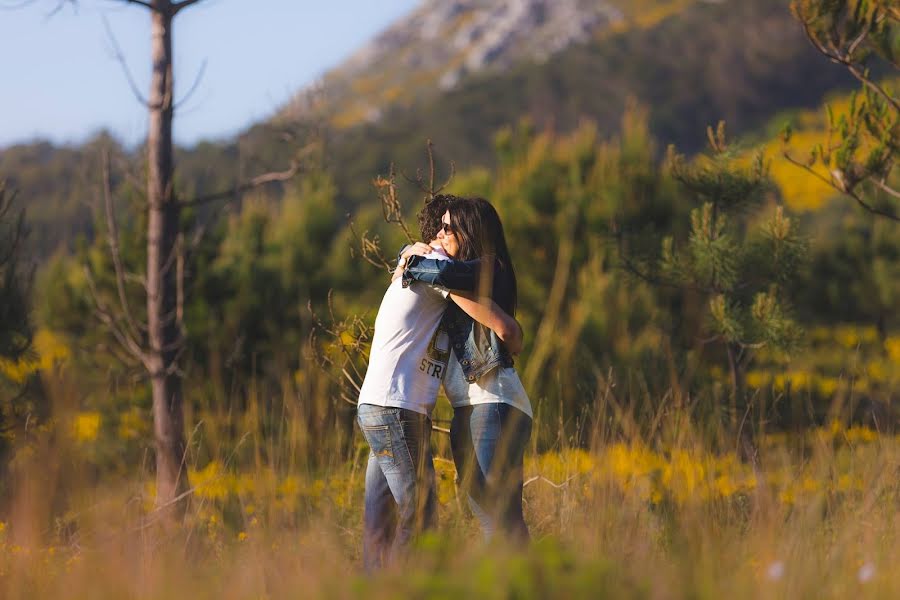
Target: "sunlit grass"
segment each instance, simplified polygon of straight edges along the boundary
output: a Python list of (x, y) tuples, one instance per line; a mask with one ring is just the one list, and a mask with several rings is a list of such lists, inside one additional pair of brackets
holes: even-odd
[[(742, 462), (730, 448), (727, 432), (705, 430), (697, 415), (662, 407), (653, 435), (614, 425), (584, 436), (594, 442), (580, 446), (558, 438), (551, 446), (553, 424), (537, 421), (539, 443), (525, 461), (525, 512), (534, 540), (528, 548), (485, 543), (456, 488), (446, 437), (434, 433), (440, 507), (438, 530), (420, 540), (407, 562), (375, 576), (364, 575), (360, 565), (362, 505), (367, 448), (358, 433), (348, 440), (335, 431), (317, 431), (285, 400), (283, 405), (260, 392), (249, 393), (236, 414), (199, 401), (188, 410), (188, 475), (193, 492), (187, 516), (173, 531), (157, 522), (148, 411), (135, 405), (94, 407), (63, 381), (54, 416), (11, 459), (10, 497), (0, 519), (0, 597), (151, 598), (412, 597), (644, 597), (649, 598), (900, 597), (900, 518), (900, 437), (836, 418), (801, 432), (759, 432), (760, 464)], [(815, 361), (824, 362), (819, 352), (837, 353), (836, 362), (848, 364), (852, 352), (866, 377), (874, 377), (869, 364), (896, 362), (894, 336), (883, 342), (868, 328), (838, 326), (810, 331)], [(764, 371), (798, 386), (798, 377), (772, 357), (763, 357)], [(311, 382), (321, 375), (305, 370), (297, 381)], [(65, 360), (47, 362), (48, 376)]]
[[(447, 596), (508, 597), (847, 597), (895, 597), (900, 592), (898, 510), (900, 506), (900, 438), (834, 422), (801, 435), (773, 434), (759, 439), (762, 460), (756, 469), (728, 452), (716, 452), (688, 433), (669, 440), (614, 437), (585, 448), (566, 447), (526, 457), (525, 509), (534, 540), (529, 548), (484, 544), (453, 483), (453, 464), (439, 450), (440, 526), (436, 533), (423, 537), (407, 563), (370, 578), (360, 568), (361, 511), (366, 447), (358, 437), (344, 453), (324, 449), (311, 468), (275, 456), (250, 433), (248, 460), (222, 453), (190, 468), (193, 501), (183, 524), (173, 532), (154, 525), (152, 475), (145, 469), (119, 479), (91, 477), (91, 446), (111, 442), (101, 434), (80, 435), (76, 426), (64, 428), (70, 435), (19, 462), (17, 477), (27, 479), (0, 529), (0, 596), (7, 598), (60, 597), (222, 597), (226, 598)], [(32, 500), (42, 495), (62, 497), (59, 506)], [(215, 426), (213, 415), (204, 415), (202, 427)]]

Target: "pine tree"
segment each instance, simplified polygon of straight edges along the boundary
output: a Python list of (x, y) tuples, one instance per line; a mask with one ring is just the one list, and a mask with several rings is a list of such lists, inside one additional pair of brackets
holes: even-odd
[(4, 182), (0, 180), (0, 359), (16, 360), (30, 348), (31, 340), (27, 299), (28, 277), (22, 272), (22, 243), (26, 233), (23, 211), (15, 212), (13, 206), (15, 195), (7, 190)]
[[(739, 153), (726, 143), (724, 122), (715, 131), (708, 129), (710, 152), (690, 163), (670, 146), (668, 156), (668, 170), (698, 205), (691, 210), (688, 239), (663, 238), (660, 265), (661, 280), (700, 297), (707, 308), (708, 322), (702, 335), (705, 345), (717, 345), (723, 349), (729, 370), (733, 425), (740, 431), (750, 409), (745, 388), (745, 373), (756, 352), (765, 347), (788, 352), (800, 342), (802, 331), (791, 317), (787, 300), (787, 287), (797, 273), (805, 252), (805, 244), (798, 235), (797, 226), (780, 205), (768, 210), (765, 201), (771, 188), (766, 165), (758, 153), (747, 167)], [(743, 431), (743, 451), (752, 450), (746, 446), (747, 432)]]
[[(24, 221), (24, 211), (15, 211), (13, 207), (15, 195), (7, 190), (5, 182), (0, 181), (0, 367), (15, 365), (18, 360), (29, 357), (32, 352), (32, 332), (29, 316), (29, 293), (30, 273), (23, 269), (22, 247), (26, 232)], [(30, 405), (22, 399), (28, 384), (15, 374), (10, 375), (5, 368), (0, 368), (0, 466), (6, 467), (9, 450), (16, 431), (30, 416)]]

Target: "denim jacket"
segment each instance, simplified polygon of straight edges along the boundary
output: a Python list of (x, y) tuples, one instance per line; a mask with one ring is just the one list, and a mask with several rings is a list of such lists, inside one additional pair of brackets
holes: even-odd
[[(447, 332), (464, 375), (470, 383), (499, 366), (513, 367), (513, 359), (505, 345), (493, 331), (475, 321), (454, 303), (450, 302), (442, 318), (439, 327)], [(402, 284), (405, 288), (413, 281), (420, 281), (453, 290), (475, 291), (479, 281), (479, 275), (482, 264), (480, 259), (469, 261), (426, 259), (420, 256), (411, 256), (403, 275)], [(500, 305), (504, 292), (508, 289), (504, 272), (495, 262), (492, 298)]]

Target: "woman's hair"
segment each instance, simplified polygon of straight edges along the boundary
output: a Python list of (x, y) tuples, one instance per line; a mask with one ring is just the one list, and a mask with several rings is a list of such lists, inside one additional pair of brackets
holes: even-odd
[[(450, 206), (450, 222), (453, 227), (459, 246), (458, 260), (472, 260), (482, 257), (495, 259), (501, 273), (504, 273), (505, 283), (509, 286), (508, 293), (500, 295), (508, 298), (503, 302), (498, 298), (494, 298), (506, 312), (514, 316), (517, 300), (517, 285), (514, 268), (499, 215), (491, 203), (482, 198), (460, 198)], [(485, 275), (493, 278), (493, 270), (485, 269)]]
[(458, 197), (447, 194), (437, 194), (432, 199), (427, 200), (417, 216), (422, 241), (428, 243), (435, 239), (442, 225), (441, 221), (443, 216), (451, 206), (460, 199)]

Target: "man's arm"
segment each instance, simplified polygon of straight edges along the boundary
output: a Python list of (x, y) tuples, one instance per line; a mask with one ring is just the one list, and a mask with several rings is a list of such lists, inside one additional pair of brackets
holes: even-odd
[(504, 343), (512, 354), (519, 354), (523, 347), (523, 332), (517, 321), (509, 315), (492, 300), (485, 297), (477, 297), (471, 293), (451, 291), (450, 298), (465, 312), (472, 318), (495, 332)]

